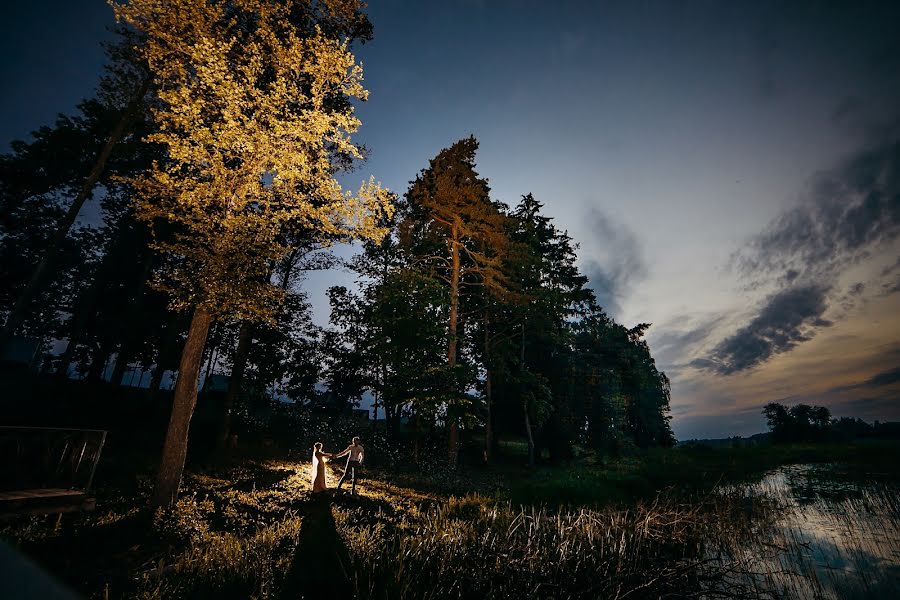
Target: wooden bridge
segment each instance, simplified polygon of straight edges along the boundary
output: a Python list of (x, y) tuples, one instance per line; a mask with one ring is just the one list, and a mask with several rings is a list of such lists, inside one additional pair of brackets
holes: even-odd
[(90, 489), (106, 436), (107, 431), (99, 430), (35, 427), (12, 427), (0, 426), (0, 518), (24, 514), (50, 514), (93, 509), (96, 502), (90, 495)]

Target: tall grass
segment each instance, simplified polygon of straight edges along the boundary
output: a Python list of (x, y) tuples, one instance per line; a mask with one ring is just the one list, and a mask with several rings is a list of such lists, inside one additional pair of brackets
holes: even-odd
[[(900, 597), (900, 505), (895, 474), (883, 470), (883, 481), (859, 480), (858, 466), (835, 478), (832, 467), (801, 466), (781, 467), (756, 482), (714, 486), (722, 469), (735, 462), (734, 454), (673, 453), (661, 459), (619, 465), (613, 463), (533, 475), (516, 481), (511, 493), (497, 496), (490, 472), (475, 480), (434, 476), (423, 486), (402, 487), (396, 474), (381, 481), (370, 471), (360, 486), (361, 497), (338, 494), (309, 497), (308, 463), (246, 462), (220, 470), (187, 475), (184, 496), (173, 509), (153, 512), (145, 508), (146, 490), (138, 484), (139, 496), (124, 495), (102, 512), (69, 517), (56, 529), (51, 518), (25, 520), (0, 530), (86, 596), (152, 598), (297, 598), (299, 590), (311, 597), (340, 598), (336, 590), (352, 588), (359, 599), (506, 598), (865, 598)], [(329, 589), (311, 589), (310, 578), (321, 566), (334, 567)], [(665, 477), (676, 477), (684, 484), (657, 494), (649, 483)], [(486, 490), (456, 497), (432, 491), (442, 487)]]
[(451, 500), (413, 521), (406, 520), (394, 527), (386, 523), (358, 522), (351, 513), (336, 522), (353, 559), (356, 591), (360, 598), (627, 598), (717, 596), (766, 597), (764, 593), (728, 575), (747, 567), (737, 560), (725, 564), (712, 557), (723, 556), (733, 544), (751, 537), (754, 529), (739, 498), (734, 495), (686, 505), (666, 496), (627, 510), (585, 509), (552, 512), (540, 507), (514, 508), (510, 503), (495, 503), (483, 497), (471, 496)]
[(134, 597), (142, 599), (183, 598), (267, 598), (276, 597), (294, 560), (301, 522), (301, 518), (287, 518), (270, 526), (264, 527), (249, 535), (240, 536), (229, 533), (209, 533), (194, 539), (188, 549), (173, 558), (170, 564), (163, 561), (143, 574)]

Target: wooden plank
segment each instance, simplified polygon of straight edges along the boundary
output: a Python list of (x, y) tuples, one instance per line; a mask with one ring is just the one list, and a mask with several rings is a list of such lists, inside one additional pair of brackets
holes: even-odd
[(84, 491), (56, 488), (39, 488), (41, 489), (18, 490), (14, 491), (0, 492), (0, 502), (11, 502), (38, 499), (59, 498), (73, 496), (85, 496)]
[(28, 505), (30, 504), (16, 504), (10, 503), (6, 505), (0, 505), (0, 520), (25, 515), (42, 515), (94, 510), (96, 506), (96, 499), (92, 497), (85, 497), (77, 500), (77, 501), (64, 504), (54, 503)]

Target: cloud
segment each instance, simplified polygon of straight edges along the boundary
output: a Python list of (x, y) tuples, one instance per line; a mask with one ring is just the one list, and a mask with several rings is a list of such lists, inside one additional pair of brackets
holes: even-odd
[(900, 367), (899, 367), (875, 375), (864, 382), (864, 385), (875, 387), (885, 386), (900, 382)]
[(602, 256), (594, 256), (585, 260), (582, 270), (589, 279), (589, 287), (594, 290), (599, 303), (613, 318), (620, 313), (621, 301), (630, 290), (634, 282), (644, 278), (648, 272), (641, 245), (632, 231), (625, 225), (615, 221), (599, 210), (593, 208), (589, 215), (596, 248), (602, 248)]
[(859, 281), (847, 288), (838, 285), (839, 278), (851, 268), (887, 249), (895, 248), (900, 235), (900, 127), (887, 128), (879, 143), (870, 143), (834, 168), (821, 173), (813, 179), (809, 196), (803, 203), (784, 212), (732, 256), (731, 264), (745, 280), (747, 289), (775, 288), (747, 324), (722, 341), (707, 354), (689, 363), (696, 369), (728, 375), (754, 368), (778, 354), (787, 352), (813, 337), (816, 329), (832, 325), (824, 313), (832, 304), (843, 310), (830, 315), (830, 319), (843, 319), (857, 303), (865, 302), (867, 294), (889, 294), (900, 290), (900, 282), (886, 279), (898, 268), (888, 266), (873, 274), (873, 282)]
[(900, 366), (889, 370), (878, 373), (867, 379), (861, 382), (849, 385), (843, 385), (831, 389), (830, 392), (841, 392), (863, 388), (877, 388), (889, 386), (900, 383)]
[(861, 150), (834, 169), (823, 173), (814, 179), (811, 196), (806, 202), (783, 213), (733, 257), (733, 262), (742, 274), (752, 279), (777, 277), (789, 282), (795, 279), (815, 280), (832, 279), (845, 268), (871, 255), (873, 249), (900, 237), (900, 135), (894, 135), (889, 141)]
[(680, 371), (685, 365), (685, 357), (689, 357), (708, 340), (725, 319), (725, 315), (699, 315), (695, 317), (685, 316), (651, 329), (648, 340), (655, 356), (662, 369), (668, 373)]
[(709, 357), (696, 359), (689, 364), (695, 368), (725, 375), (729, 375), (756, 367), (777, 354), (787, 352), (813, 336), (816, 328), (827, 327), (832, 324), (822, 317), (828, 308), (827, 297), (829, 288), (821, 285), (810, 284), (787, 288), (768, 297), (756, 316), (749, 324), (718, 344)]
[(900, 291), (900, 257), (898, 257), (897, 261), (891, 265), (884, 267), (881, 272), (880, 275), (883, 281), (881, 285), (881, 291), (879, 295), (883, 296), (887, 296)]
[(869, 420), (900, 420), (900, 397), (895, 393), (890, 395), (865, 397), (834, 403), (831, 407), (832, 413), (838, 416), (850, 416), (862, 418)]

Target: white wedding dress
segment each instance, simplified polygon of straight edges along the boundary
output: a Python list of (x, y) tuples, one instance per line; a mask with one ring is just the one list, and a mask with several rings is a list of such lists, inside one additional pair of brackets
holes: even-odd
[(312, 458), (312, 467), (311, 471), (312, 485), (312, 490), (315, 494), (327, 490), (325, 470), (325, 458), (323, 452), (314, 450)]

